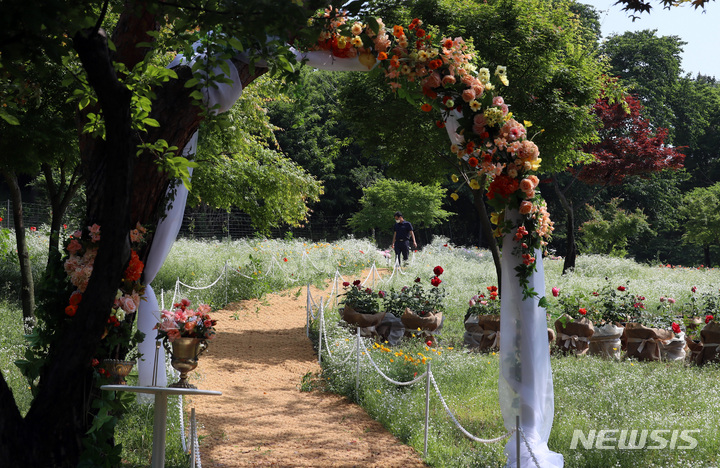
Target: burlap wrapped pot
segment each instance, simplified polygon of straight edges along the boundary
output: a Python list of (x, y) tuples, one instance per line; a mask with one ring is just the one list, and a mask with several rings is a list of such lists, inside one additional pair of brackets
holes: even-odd
[(616, 325), (612, 323), (607, 323), (600, 326), (595, 326), (594, 333), (590, 339), (589, 344), (589, 354), (599, 356), (606, 358), (619, 360), (620, 358), (622, 345), (621, 340), (624, 331), (624, 327)]
[(630, 322), (625, 325), (625, 335), (627, 339), (627, 348), (626, 352), (628, 358), (634, 358), (639, 360), (658, 361), (661, 359), (661, 341), (666, 341), (672, 339), (674, 335), (673, 331), (646, 327), (638, 323)]
[(719, 360), (720, 334), (720, 324), (714, 321), (709, 321), (700, 332), (701, 341), (702, 345), (702, 349), (698, 355), (696, 362), (698, 365), (702, 365), (707, 362)]
[(378, 326), (385, 316), (385, 312), (381, 312), (376, 314), (367, 314), (359, 312), (348, 305), (346, 305), (340, 309), (340, 315), (348, 324), (363, 328)]
[(660, 342), (661, 359), (664, 361), (684, 361), (688, 350), (684, 333), (674, 334), (674, 336), (669, 340), (665, 340)]
[(580, 319), (574, 319), (565, 313), (564, 315), (555, 321), (554, 325), (557, 332), (556, 343), (557, 349), (561, 352), (568, 353), (572, 353), (576, 355), (583, 355), (587, 353), (589, 348), (589, 339), (594, 335), (594, 330), (592, 322), (584, 317)]
[(480, 315), (478, 316), (470, 316), (465, 322), (465, 327), (466, 331), (464, 335), (464, 343), (467, 348), (480, 351), (486, 351), (494, 349), (499, 349), (500, 327), (500, 317), (497, 315)]
[(438, 312), (425, 317), (421, 317), (407, 307), (400, 319), (408, 332), (412, 332), (418, 330), (418, 328), (422, 331), (429, 331), (431, 332), (436, 330), (442, 325), (442, 313)]

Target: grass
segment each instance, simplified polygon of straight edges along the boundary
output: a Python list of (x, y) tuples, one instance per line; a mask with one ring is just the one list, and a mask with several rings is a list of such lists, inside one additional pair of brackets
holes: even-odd
[[(718, 366), (695, 367), (672, 363), (611, 362), (591, 357), (552, 357), (555, 398), (555, 416), (549, 447), (565, 456), (567, 467), (653, 466), (658, 467), (703, 467), (720, 465), (717, 454), (720, 437), (715, 423), (720, 417), (720, 393), (715, 391), (720, 373)], [(469, 297), (497, 282), (491, 256), (487, 251), (457, 247), (440, 238), (413, 255), (403, 274), (385, 274), (371, 287), (385, 290), (410, 285), (416, 276), (429, 280), (435, 265), (444, 267), (443, 286), (447, 291), (445, 321), (436, 351), (411, 340), (393, 348), (379, 348), (369, 351), (384, 373), (397, 381), (407, 381), (424, 372), (423, 358), (432, 358), (434, 377), (451, 410), (469, 432), (485, 439), (505, 433), (498, 400), (499, 355), (470, 353), (462, 351), (463, 320)], [(387, 265), (383, 256), (365, 239), (349, 239), (329, 244), (308, 244), (301, 240), (250, 239), (239, 241), (177, 241), (152, 286), (168, 307), (178, 278), (190, 287), (181, 286), (177, 296), (218, 306), (280, 290), (292, 294), (309, 283), (317, 284), (333, 277), (336, 271), (348, 277), (376, 263), (379, 268)], [(324, 388), (355, 399), (399, 438), (423, 453), (425, 381), (409, 387), (387, 383), (365, 359), (361, 365), (362, 378), (356, 392), (355, 360), (339, 363), (353, 350), (354, 340), (348, 329), (337, 325), (336, 311), (327, 311), (327, 330), (334, 357), (323, 355), (323, 375), (306, 376), (298, 384), (299, 392)], [(673, 268), (642, 265), (631, 260), (597, 256), (580, 256), (574, 273), (562, 275), (562, 259), (545, 259), (546, 290), (556, 286), (566, 294), (599, 291), (608, 281), (645, 296), (648, 308), (656, 308), (662, 295), (686, 303), (694, 296), (690, 289), (697, 285), (699, 293), (717, 293), (720, 271), (713, 269)], [(451, 422), (437, 398), (432, 395), (427, 463), (436, 467), (504, 466), (503, 443), (479, 444), (464, 438)], [(664, 429), (698, 430), (692, 433), (699, 443), (692, 450), (603, 450), (581, 446), (572, 449), (573, 432), (577, 431)], [(7, 287), (14, 279), (6, 264), (0, 272), (3, 299), (0, 303), (1, 347), (0, 366), (22, 410), (26, 412), (31, 400), (27, 386), (12, 362), (23, 354), (20, 312), (12, 290)], [(127, 466), (147, 466), (151, 441), (152, 406), (136, 405), (121, 423), (118, 432)], [(175, 415), (168, 437), (168, 466), (184, 464)], [(44, 263), (43, 244), (39, 238), (34, 244), (34, 262)], [(202, 289), (219, 278), (227, 261), (230, 270), (213, 287)], [(551, 296), (550, 322), (558, 312)]]

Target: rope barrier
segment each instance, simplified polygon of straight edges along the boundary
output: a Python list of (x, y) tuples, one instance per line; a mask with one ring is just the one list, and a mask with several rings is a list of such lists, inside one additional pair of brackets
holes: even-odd
[(430, 373), (430, 380), (446, 412), (458, 428), (465, 436), (474, 441), (487, 444), (501, 441), (511, 436), (515, 431), (514, 429), (501, 436), (491, 439), (482, 439), (475, 436), (468, 432), (457, 420), (447, 405), (438, 387), (433, 375)]
[(364, 351), (365, 349), (365, 354), (375, 369), (384, 379), (393, 384), (402, 386), (407, 385), (411, 385), (420, 381), (424, 379), (427, 375), (427, 371), (421, 375), (411, 381), (404, 382), (400, 382), (393, 379), (384, 374), (376, 364), (368, 350), (363, 346)]

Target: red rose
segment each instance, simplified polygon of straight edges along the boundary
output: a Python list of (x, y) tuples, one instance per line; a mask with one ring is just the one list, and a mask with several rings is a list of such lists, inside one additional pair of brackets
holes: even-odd
[(287, 258), (283, 258), (283, 261), (286, 262), (289, 260)]
[(414, 281), (417, 283), (421, 282), (421, 278), (419, 277), (417, 277)]
[(616, 289), (619, 291), (621, 291), (621, 292), (626, 290), (626, 287), (624, 286), (620, 286)]
[(359, 286), (361, 283), (361, 281), (359, 280), (355, 280), (353, 283), (354, 286)]
[(437, 266), (433, 269), (433, 273), (437, 276), (440, 276), (444, 271), (442, 267), (441, 266)]
[(674, 322), (672, 324), (672, 328), (673, 332), (677, 334), (681, 333), (681, 329), (680, 325)]
[(386, 295), (385, 291), (380, 290), (378, 293), (378, 295), (380, 298), (384, 298)]
[(429, 340), (426, 342), (427, 346), (432, 346), (432, 342), (433, 341)]
[(368, 288), (365, 289), (365, 291), (367, 294), (371, 294), (372, 293), (372, 289), (368, 287)]
[(582, 315), (586, 315), (587, 314), (587, 310), (585, 308), (581, 308), (577, 311)]
[(350, 286), (350, 283), (346, 281), (342, 283), (343, 287), (346, 287)]
[(473, 157), (470, 157), (468, 160), (468, 165), (473, 168), (477, 166), (479, 162), (477, 158)]
[(436, 287), (440, 285), (442, 282), (442, 280), (436, 276), (431, 279), (431, 285)]
[(95, 367), (99, 365), (99, 360), (95, 358), (93, 358), (91, 362), (92, 367)]
[(65, 310), (66, 315), (70, 316), (71, 317), (75, 315), (77, 311), (77, 307), (73, 305), (70, 305), (66, 307)]
[(708, 314), (707, 316), (706, 314), (705, 322), (706, 324), (713, 320), (714, 319), (713, 315)]
[(691, 289), (691, 290), (694, 294), (697, 290), (697, 287), (695, 286), (694, 285)]
[(553, 287), (551, 291), (552, 291), (552, 295), (555, 297), (558, 297), (560, 292), (559, 288), (555, 287)]

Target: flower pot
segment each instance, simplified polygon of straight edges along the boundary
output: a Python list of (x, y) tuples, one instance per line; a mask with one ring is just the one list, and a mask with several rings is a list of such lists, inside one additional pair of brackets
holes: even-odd
[(104, 359), (102, 362), (102, 366), (106, 371), (108, 373), (112, 383), (118, 385), (126, 385), (126, 379), (135, 363), (135, 361), (129, 361), (113, 359)]
[(705, 363), (719, 360), (720, 353), (718, 348), (720, 347), (720, 325), (714, 321), (711, 321), (704, 326), (700, 333), (702, 348), (698, 355), (696, 362), (699, 366)]
[(607, 323), (603, 325), (595, 327), (593, 335), (589, 338), (589, 347), (588, 354), (599, 356), (606, 358), (620, 360), (622, 346), (621, 339), (624, 331), (624, 327), (616, 325), (612, 323)]
[(627, 339), (627, 357), (640, 360), (657, 361), (661, 360), (661, 341), (666, 341), (672, 339), (674, 335), (673, 331), (646, 327), (638, 323), (630, 322), (626, 324), (624, 332)]
[(594, 330), (592, 322), (584, 317), (580, 319), (574, 319), (566, 314), (553, 323), (557, 332), (556, 342), (556, 346), (559, 351), (565, 353), (571, 353), (577, 355), (582, 355), (587, 354), (589, 347), (589, 339), (594, 335)]
[(500, 327), (500, 317), (496, 315), (476, 315), (468, 317), (465, 323), (465, 327), (466, 331), (464, 335), (464, 343), (467, 348), (481, 351), (486, 351), (494, 349), (499, 349)]
[(182, 337), (176, 339), (168, 345), (168, 341), (164, 341), (164, 344), (171, 356), (171, 366), (180, 372), (180, 380), (169, 386), (175, 388), (197, 388), (188, 382), (188, 373), (197, 367), (199, 355), (207, 349), (207, 343), (205, 339)]
[(340, 316), (349, 324), (358, 327), (364, 328), (371, 327), (375, 327), (381, 323), (386, 313), (382, 312), (374, 314), (367, 314), (357, 311), (350, 306), (346, 305), (340, 309)]
[(675, 334), (670, 340), (665, 340), (660, 342), (661, 359), (664, 361), (685, 361), (687, 346), (684, 333), (679, 334)]
[(443, 318), (442, 313), (438, 312), (424, 317), (420, 316), (406, 307), (405, 311), (401, 317), (401, 320), (406, 329), (406, 333), (409, 332), (411, 333), (418, 330), (431, 332), (437, 330), (442, 324), (442, 320)]

